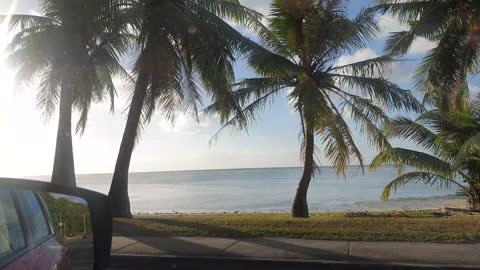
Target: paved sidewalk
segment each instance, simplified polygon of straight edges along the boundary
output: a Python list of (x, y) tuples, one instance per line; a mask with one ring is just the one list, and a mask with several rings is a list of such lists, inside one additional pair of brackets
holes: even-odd
[(480, 267), (480, 243), (474, 244), (451, 244), (429, 243), (343, 241), (333, 241), (275, 238), (244, 238), (240, 239), (224, 238), (202, 237), (113, 237), (112, 254), (117, 255), (144, 255), (167, 256), (211, 257), (234, 258), (254, 258), (282, 260), (321, 260), (375, 262), (431, 264), (473, 266)]

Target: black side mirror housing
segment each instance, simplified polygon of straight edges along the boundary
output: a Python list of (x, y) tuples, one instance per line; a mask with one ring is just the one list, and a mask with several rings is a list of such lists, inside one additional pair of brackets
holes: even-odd
[(0, 178), (0, 190), (28, 190), (37, 193), (49, 193), (60, 194), (67, 197), (69, 196), (81, 198), (88, 203), (88, 208), (90, 212), (91, 226), (91, 232), (93, 235), (93, 256), (94, 260), (93, 265), (93, 270), (99, 270), (106, 269), (109, 264), (110, 253), (112, 241), (112, 220), (110, 200), (106, 195), (84, 189), (78, 188), (65, 187), (45, 182), (20, 179)]

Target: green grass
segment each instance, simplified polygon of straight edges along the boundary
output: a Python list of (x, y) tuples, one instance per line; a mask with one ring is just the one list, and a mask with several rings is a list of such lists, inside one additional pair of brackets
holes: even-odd
[(307, 219), (294, 219), (286, 214), (238, 214), (202, 215), (177, 215), (137, 216), (133, 219), (115, 219), (114, 224), (114, 235), (137, 236), (200, 236), (223, 237), (282, 237), (312, 239), (337, 240), (408, 241), (447, 242), (463, 242), (480, 240), (480, 216), (459, 214), (451, 216), (441, 217), (436, 216), (434, 211), (403, 211), (356, 213), (328, 213), (316, 214)]

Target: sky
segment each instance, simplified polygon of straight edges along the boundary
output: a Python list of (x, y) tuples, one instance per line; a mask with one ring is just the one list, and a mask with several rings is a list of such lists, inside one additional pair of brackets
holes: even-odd
[[(300, 145), (298, 137), (300, 130), (299, 118), (293, 111), (285, 98), (279, 98), (273, 105), (260, 114), (257, 122), (249, 128), (248, 132), (224, 131), (215, 144), (210, 145), (209, 141), (220, 126), (217, 119), (202, 117), (198, 124), (190, 115), (180, 114), (174, 126), (157, 114), (145, 129), (132, 157), (131, 172), (216, 169), (233, 168), (288, 167), (300, 166), (299, 149)], [(0, 177), (47, 175), (51, 173), (54, 155), (58, 113), (47, 119), (42, 118), (41, 112), (36, 109), (35, 100), (37, 89), (35, 85), (17, 85), (14, 80), (14, 67), (7, 66), (5, 59), (8, 53), (5, 49), (10, 36), (5, 25), (0, 24)], [(73, 142), (76, 174), (109, 173), (113, 171), (126, 119), (126, 107), (128, 99), (128, 91), (118, 82), (119, 94), (114, 113), (110, 113), (108, 104), (98, 104), (93, 106), (90, 112), (88, 126), (83, 136), (75, 135)], [(338, 63), (346, 63), (382, 55), (384, 42), (389, 32), (408, 29), (389, 16), (380, 16), (378, 20), (383, 30), (369, 46), (350, 55), (341, 56)], [(406, 58), (414, 61), (394, 64), (390, 79), (406, 89), (412, 88), (410, 79), (418, 59), (435, 45), (425, 40), (417, 40)], [(0, 14), (39, 14), (38, 0), (8, 0), (0, 2)], [(355, 131), (355, 136), (367, 164), (376, 153), (368, 144), (364, 138)], [(245, 5), (268, 15), (270, 0), (240, 0)], [(241, 59), (235, 67), (237, 79), (247, 78), (256, 76)], [(352, 1), (349, 5), (349, 15), (353, 16), (363, 7), (370, 5), (370, 1)], [(255, 39), (247, 30), (234, 26), (243, 33)], [(320, 155), (321, 166), (330, 164)]]

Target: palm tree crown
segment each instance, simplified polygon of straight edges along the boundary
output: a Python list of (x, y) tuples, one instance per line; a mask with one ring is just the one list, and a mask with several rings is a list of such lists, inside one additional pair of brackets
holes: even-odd
[(63, 1), (41, 0), (42, 13), (38, 16), (28, 15), (10, 15), (10, 27), (13, 31), (19, 27), (19, 31), (14, 37), (9, 46), (12, 53), (8, 59), (12, 66), (17, 68), (17, 81), (21, 82), (30, 83), (36, 79), (40, 80), (40, 90), (37, 97), (37, 104), (46, 117), (50, 117), (58, 104), (62, 82), (69, 77), (74, 88), (74, 106), (82, 114), (77, 126), (78, 131), (82, 131), (85, 127), (89, 107), (92, 102), (104, 101), (105, 96), (110, 97), (110, 101), (114, 102), (115, 88), (113, 81), (113, 75), (128, 75), (119, 63), (119, 53), (124, 52), (128, 49), (130, 36), (113, 21), (113, 2), (92, 0), (84, 1), (70, 1), (69, 5), (62, 4)]
[(60, 184), (75, 185), (75, 179), (73, 163), (73, 153), (71, 139), (71, 115), (72, 107), (80, 112), (80, 118), (77, 125), (77, 131), (83, 132), (87, 122), (89, 109), (92, 102), (101, 102), (106, 95), (111, 98), (113, 110), (113, 99), (115, 95), (115, 87), (113, 83), (113, 76), (117, 74), (128, 76), (119, 63), (120, 54), (127, 50), (130, 37), (115, 19), (116, 10), (114, 1), (86, 0), (58, 1), (54, 0), (42, 0), (40, 4), (41, 8), (41, 15), (37, 16), (29, 15), (22, 15), (2, 16), (10, 21), (10, 29), (18, 31), (8, 47), (12, 52), (8, 60), (17, 70), (17, 81), (29, 83), (39, 80), (39, 92), (37, 96), (37, 104), (46, 117), (50, 117), (60, 103), (60, 117), (52, 181)]
[[(389, 71), (389, 66), (394, 60), (388, 55), (344, 65), (337, 64), (340, 57), (346, 53), (351, 53), (365, 46), (379, 29), (372, 14), (363, 10), (355, 19), (348, 19), (343, 1), (325, 0), (276, 0), (272, 3), (268, 29), (260, 29), (261, 45), (257, 45), (247, 59), (260, 78), (247, 79), (236, 84), (234, 94), (235, 98), (242, 107), (241, 113), (231, 110), (230, 119), (224, 120), (225, 127), (233, 125), (243, 128), (254, 119), (258, 109), (262, 108), (283, 91), (289, 90), (288, 99), (301, 118), (302, 152), (304, 160), (304, 172), (298, 188), (292, 211), (294, 217), (308, 217), (308, 207), (305, 199), (309, 183), (316, 167), (315, 157), (315, 136), (320, 139), (325, 157), (337, 168), (337, 173), (343, 174), (353, 155), (363, 167), (363, 158), (353, 138), (351, 129), (344, 116), (348, 113), (375, 146), (382, 147), (389, 143), (377, 126), (387, 119), (384, 108), (400, 110), (407, 109), (419, 111), (422, 107), (410, 93), (384, 78)], [(218, 101), (207, 108), (207, 112), (221, 112)]]
[(233, 66), (236, 60), (236, 54), (247, 50), (249, 44), (243, 36), (222, 19), (233, 20), (243, 24), (254, 25), (255, 21), (259, 21), (261, 14), (241, 6), (238, 1), (218, 0), (173, 0), (163, 1), (141, 0), (132, 2), (127, 6), (129, 21), (138, 34), (137, 49), (140, 52), (135, 64), (135, 74), (146, 76), (147, 90), (144, 107), (144, 121), (148, 121), (158, 105), (164, 116), (174, 121), (174, 111), (180, 107), (192, 108), (195, 114), (197, 106), (201, 99), (201, 89), (214, 100), (220, 100), (230, 103), (235, 103), (229, 90), (234, 79)]
[[(371, 169), (375, 169), (384, 164), (393, 164), (399, 169), (400, 175), (386, 186), (382, 195), (382, 199), (388, 199), (392, 192), (409, 183), (423, 182), (427, 185), (442, 187), (456, 186), (467, 194), (471, 203), (478, 206), (480, 202), (480, 95), (469, 102), (465, 109), (452, 112), (446, 112), (436, 109), (424, 113), (415, 120), (401, 117), (391, 121), (387, 124), (386, 133), (389, 137), (405, 139), (414, 143), (425, 151), (419, 151), (401, 148), (387, 148), (380, 152), (372, 162)], [(419, 171), (404, 172), (405, 167), (413, 168)]]
[[(446, 0), (442, 1), (430, 0), (379, 0), (378, 5), (371, 9), (392, 15), (410, 26), (409, 30), (391, 33), (386, 43), (386, 50), (394, 54), (406, 54), (417, 38), (424, 38), (434, 42), (438, 45), (428, 53), (420, 63), (414, 77), (417, 87), (425, 92), (425, 102), (435, 101), (439, 103), (439, 109), (453, 111), (457, 105), (463, 110), (468, 103), (468, 86), (465, 82), (468, 75), (477, 73), (480, 62), (480, 2), (476, 0)], [(465, 102), (456, 102), (460, 97)]]
[(235, 81), (233, 68), (237, 54), (248, 50), (251, 46), (251, 42), (245, 38), (224, 20), (232, 20), (253, 28), (259, 27), (260, 14), (244, 7), (236, 0), (131, 0), (124, 5), (123, 16), (137, 35), (136, 49), (138, 53), (134, 69), (137, 79), (125, 130), (117, 160), (111, 188), (109, 194), (114, 202), (114, 216), (131, 217), (128, 194), (128, 170), (135, 142), (143, 123), (148, 123), (155, 111), (160, 111), (162, 115), (173, 122), (177, 110), (181, 109), (191, 112), (195, 115), (203, 93), (225, 106), (238, 107), (232, 93), (231, 84)]

